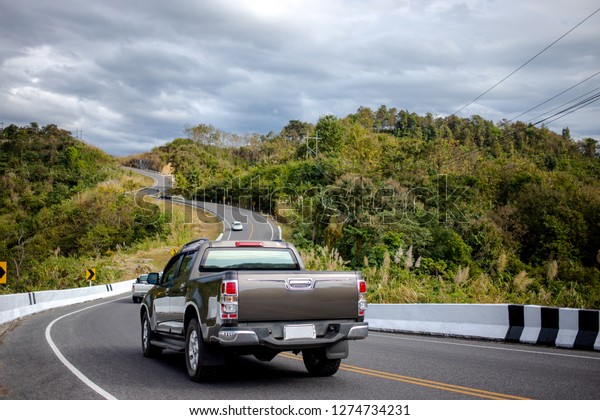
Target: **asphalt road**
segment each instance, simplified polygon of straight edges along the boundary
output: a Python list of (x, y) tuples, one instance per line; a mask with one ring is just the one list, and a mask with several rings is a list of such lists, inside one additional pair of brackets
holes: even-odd
[(406, 400), (500, 399), (600, 400), (600, 355), (596, 352), (565, 350), (513, 344), (372, 332), (366, 340), (350, 342), (350, 355), (336, 375), (326, 378), (309, 378), (300, 358), (290, 353), (281, 354), (270, 362), (261, 362), (250, 356), (231, 359), (216, 382), (204, 384), (193, 383), (188, 379), (182, 353), (165, 351), (157, 360), (142, 357), (138, 316), (139, 306), (126, 294), (121, 297), (75, 305), (43, 312), (13, 323), (0, 339), (0, 399), (79, 400), (112, 398), (130, 400)]

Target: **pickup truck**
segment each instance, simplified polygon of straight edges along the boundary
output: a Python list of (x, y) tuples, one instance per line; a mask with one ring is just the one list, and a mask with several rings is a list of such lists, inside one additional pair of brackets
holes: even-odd
[(157, 273), (148, 274), (148, 282), (156, 285), (144, 297), (140, 309), (142, 352), (147, 357), (158, 357), (164, 349), (185, 352), (187, 371), (191, 379), (197, 382), (216, 378), (227, 357), (234, 355), (253, 355), (261, 361), (271, 361), (278, 353), (289, 351), (302, 355), (304, 364), (310, 376), (330, 376), (337, 372), (341, 359), (348, 357), (348, 340), (365, 339), (368, 334), (368, 325), (364, 320), (366, 308), (366, 283), (360, 272), (350, 271), (339, 272), (307, 271), (296, 249), (292, 244), (281, 241), (203, 241), (184, 246), (165, 266), (162, 276)]
[(155, 284), (149, 284), (147, 281), (148, 274), (141, 274), (132, 285), (132, 301), (135, 303), (140, 303), (145, 295)]
[(141, 303), (142, 299), (146, 294), (154, 285), (148, 283), (148, 274), (141, 274), (131, 285), (131, 300), (135, 303)]

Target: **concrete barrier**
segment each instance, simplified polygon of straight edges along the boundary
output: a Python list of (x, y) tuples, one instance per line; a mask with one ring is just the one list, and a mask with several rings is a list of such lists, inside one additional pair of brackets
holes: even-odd
[(6, 295), (0, 295), (0, 324), (5, 323), (35, 313), (49, 309), (117, 295), (131, 290), (131, 286), (135, 279), (111, 284), (54, 291), (44, 291)]
[(557, 347), (573, 347), (579, 332), (579, 310), (575, 309), (561, 308), (559, 311), (559, 327), (555, 343)]
[(593, 350), (600, 350), (600, 311), (563, 308), (555, 308), (530, 305), (487, 304), (370, 304), (366, 317), (370, 330), (402, 332), (498, 340), (540, 345)]
[(493, 339), (505, 339), (509, 327), (507, 305), (501, 304), (486, 305), (479, 304), (370, 304), (366, 314), (370, 329), (444, 335)]

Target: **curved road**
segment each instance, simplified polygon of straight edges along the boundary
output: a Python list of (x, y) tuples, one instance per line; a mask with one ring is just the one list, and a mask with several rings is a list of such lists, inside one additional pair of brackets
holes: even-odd
[[(0, 327), (0, 399), (73, 400), (104, 399), (155, 400), (390, 400), (513, 399), (600, 400), (600, 353), (539, 347), (525, 345), (372, 332), (367, 339), (350, 343), (350, 354), (336, 375), (326, 378), (309, 378), (300, 358), (290, 353), (281, 354), (270, 362), (261, 362), (250, 356), (232, 359), (216, 382), (207, 384), (193, 383), (188, 379), (182, 354), (167, 351), (158, 359), (143, 358), (141, 351), (138, 305), (132, 304), (129, 293), (118, 297), (46, 311)], [(257, 213), (209, 203), (190, 203), (217, 214), (225, 219), (224, 239), (278, 239), (277, 227)], [(243, 216), (248, 217), (243, 232), (232, 232), (227, 225)], [(153, 174), (157, 183), (151, 190), (155, 193), (168, 187), (163, 176)]]
[[(229, 205), (195, 201), (182, 199), (174, 202), (182, 203), (192, 207), (203, 209), (218, 216), (223, 221), (224, 227), (222, 240), (270, 240), (281, 239), (280, 233), (276, 224), (266, 216), (256, 212)], [(169, 190), (172, 186), (172, 177), (163, 175), (156, 172), (149, 171), (131, 168), (125, 168), (154, 179), (154, 186), (140, 190), (138, 193), (140, 197), (148, 194), (155, 195)], [(232, 231), (231, 226), (234, 221), (242, 222), (244, 227), (242, 231)]]

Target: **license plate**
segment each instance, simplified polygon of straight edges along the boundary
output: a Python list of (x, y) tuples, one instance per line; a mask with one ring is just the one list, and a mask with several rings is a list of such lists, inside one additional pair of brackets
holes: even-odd
[(316, 338), (315, 326), (311, 324), (309, 325), (292, 325), (284, 326), (284, 339), (297, 339)]

